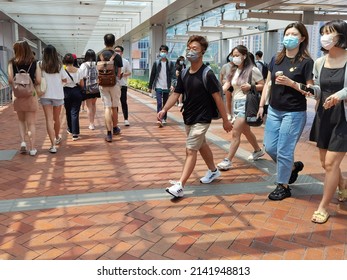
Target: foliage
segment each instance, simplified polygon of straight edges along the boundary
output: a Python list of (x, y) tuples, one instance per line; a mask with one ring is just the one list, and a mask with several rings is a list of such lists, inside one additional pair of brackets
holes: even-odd
[(128, 79), (128, 86), (132, 88), (144, 91), (148, 92), (146, 91), (148, 91), (148, 87), (149, 83), (147, 81), (143, 81), (138, 79)]

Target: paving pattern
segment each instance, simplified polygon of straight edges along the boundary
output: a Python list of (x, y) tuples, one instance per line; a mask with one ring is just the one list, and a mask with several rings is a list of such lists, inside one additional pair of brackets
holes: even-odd
[[(292, 187), (292, 197), (279, 202), (269, 201), (266, 196), (274, 187), (276, 168), (267, 156), (255, 162), (246, 161), (252, 147), (242, 138), (241, 146), (233, 163), (233, 169), (224, 173), (210, 185), (201, 185), (199, 179), (207, 170), (202, 158), (198, 157), (197, 165), (187, 184), (185, 199), (174, 200), (164, 191), (170, 180), (178, 180), (185, 157), (185, 136), (179, 108), (171, 108), (168, 123), (163, 129), (156, 126), (155, 100), (144, 94), (129, 90), (128, 100), (131, 126), (125, 127), (120, 113), (121, 135), (114, 137), (113, 143), (106, 143), (101, 100), (97, 102), (97, 128), (93, 131), (88, 129), (87, 113), (81, 111), (81, 140), (73, 141), (66, 132), (65, 119), (62, 114), (62, 141), (56, 155), (48, 152), (49, 144), (43, 112), (40, 107), (37, 122), (37, 142), (38, 154), (34, 157), (18, 154), (19, 141), (16, 115), (11, 105), (0, 108), (0, 126), (1, 130), (0, 155), (0, 259), (69, 259), (97, 260), (118, 259), (130, 260), (189, 259), (270, 259), (295, 260), (306, 259), (347, 260), (347, 203), (339, 203), (335, 197), (330, 206), (331, 217), (325, 225), (313, 224), (310, 219), (320, 200), (323, 187), (324, 173), (320, 165), (317, 147), (307, 139), (314, 112), (313, 100), (309, 102), (308, 121), (296, 151), (296, 158), (304, 161), (305, 167), (298, 180)], [(216, 163), (224, 158), (229, 147), (231, 135), (224, 132), (220, 120), (211, 125), (208, 136)], [(263, 137), (263, 128), (252, 128), (261, 144)], [(341, 167), (347, 177), (347, 160), (343, 160)]]

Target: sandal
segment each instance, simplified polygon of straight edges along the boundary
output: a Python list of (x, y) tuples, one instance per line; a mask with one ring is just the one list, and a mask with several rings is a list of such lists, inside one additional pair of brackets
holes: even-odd
[(341, 202), (347, 201), (347, 189), (342, 189), (344, 190), (340, 190), (337, 192), (338, 196), (338, 201)]
[(329, 218), (330, 217), (328, 213), (326, 212), (321, 212), (317, 210), (318, 211), (315, 211), (311, 219), (312, 222), (320, 224), (324, 224)]

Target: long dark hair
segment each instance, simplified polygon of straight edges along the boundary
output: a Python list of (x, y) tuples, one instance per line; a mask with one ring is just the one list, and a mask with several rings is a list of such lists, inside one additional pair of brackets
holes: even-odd
[(96, 55), (94, 51), (95, 50), (89, 49), (88, 49), (85, 54), (84, 60), (85, 62), (89, 62), (96, 61)]
[(51, 45), (47, 45), (47, 47), (45, 47), (43, 53), (42, 66), (42, 70), (43, 70), (47, 73), (53, 74), (54, 73), (59, 73), (62, 67), (62, 61), (59, 59), (58, 54), (55, 47)]
[[(240, 84), (247, 83), (249, 79), (249, 76), (251, 73), (254, 65), (249, 56), (248, 48), (242, 45), (238, 45), (231, 50), (231, 54), (236, 50), (241, 53), (241, 55), (245, 56), (246, 57), (243, 62), (243, 67), (237, 80), (237, 84), (242, 85)], [(233, 65), (231, 69), (229, 80), (231, 81), (238, 67), (237, 65)]]
[[(297, 54), (293, 60), (292, 63), (294, 63), (298, 61), (301, 61), (306, 58), (310, 58), (310, 55), (308, 51), (309, 35), (307, 30), (304, 24), (300, 22), (290, 23), (285, 29), (284, 31), (284, 35), (288, 29), (293, 28), (297, 29), (301, 35), (301, 36), (305, 38), (300, 44), (298, 53)], [(275, 64), (280, 64), (286, 55), (286, 49), (283, 45), (283, 47), (281, 51), (276, 57)]]

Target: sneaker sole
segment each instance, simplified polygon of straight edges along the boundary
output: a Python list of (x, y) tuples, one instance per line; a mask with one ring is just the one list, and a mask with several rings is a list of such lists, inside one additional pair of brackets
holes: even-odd
[(227, 171), (231, 169), (233, 167), (221, 167), (217, 165), (217, 168), (221, 171)]
[(270, 197), (270, 195), (267, 197), (271, 200), (276, 201), (284, 200), (283, 199), (291, 197), (291, 195), (287, 195), (281, 198), (274, 197)]
[(211, 180), (207, 182), (203, 182), (200, 178), (200, 183), (204, 184), (208, 184), (212, 183), (212, 182), (220, 177), (220, 173), (219, 176), (215, 177)]
[(166, 189), (166, 192), (173, 196), (175, 198), (181, 198), (184, 196), (182, 195), (183, 196), (178, 196), (170, 192), (169, 189)]

